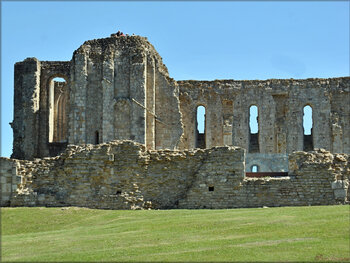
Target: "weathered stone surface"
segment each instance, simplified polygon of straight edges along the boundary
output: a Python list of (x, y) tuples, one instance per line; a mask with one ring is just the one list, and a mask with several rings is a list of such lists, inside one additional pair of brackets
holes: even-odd
[[(11, 124), (14, 134), (12, 159), (1, 158), (1, 205), (22, 206), (57, 206), (70, 205), (114, 209), (181, 208), (218, 208), (347, 203), (349, 199), (350, 109), (350, 77), (324, 79), (252, 80), (176, 81), (169, 77), (169, 73), (160, 56), (146, 38), (138, 36), (128, 36), (118, 37), (113, 33), (111, 37), (87, 41), (74, 52), (71, 61), (40, 61), (33, 57), (15, 64), (15, 86), (14, 119)], [(289, 176), (281, 178), (245, 178), (245, 171), (250, 171), (253, 165), (257, 165), (260, 172), (289, 172)], [(307, 104), (313, 109), (313, 126), (311, 135), (303, 135), (303, 109)], [(249, 109), (253, 104), (258, 108), (258, 133), (251, 133), (249, 125)], [(201, 135), (197, 129), (197, 106), (205, 106), (205, 132)], [(65, 83), (53, 81), (57, 77), (63, 78)]]
[[(113, 37), (87, 41), (74, 52), (72, 60), (67, 62), (53, 62), (39, 61), (33, 58), (15, 64), (15, 117), (12, 125), (14, 132), (14, 147), (12, 158), (31, 160), (38, 157), (55, 156), (70, 144), (94, 144), (111, 141), (117, 139), (129, 139), (146, 145), (148, 149), (173, 149), (178, 148), (183, 129), (179, 107), (179, 90), (176, 82), (170, 78), (166, 67), (163, 63), (161, 58), (152, 45), (145, 38), (137, 36)], [(65, 100), (59, 99), (58, 89), (62, 89), (58, 84), (51, 81), (56, 77), (60, 77), (66, 80), (64, 88)], [(58, 105), (59, 101), (65, 101), (64, 105)]]
[(349, 174), (349, 157), (343, 153), (341, 168), (332, 154), (323, 150), (312, 152), (297, 152), (290, 155), (289, 159), (291, 172), (288, 177), (276, 178), (245, 178), (245, 149), (230, 146), (191, 150), (176, 151), (166, 150), (146, 150), (145, 146), (131, 141), (113, 141), (105, 144), (80, 146), (71, 145), (60, 156), (29, 161), (1, 158), (2, 206), (78, 206), (109, 209), (154, 209), (177, 208), (226, 208), (272, 206), (325, 205), (348, 202)]
[(206, 132), (205, 139), (207, 147), (225, 145), (225, 133), (232, 136), (226, 141), (249, 150), (249, 106), (257, 105), (259, 114), (258, 120), (259, 126), (258, 140), (259, 146), (259, 153), (266, 154), (280, 153), (289, 154), (295, 151), (302, 151), (304, 146), (303, 131), (303, 107), (311, 104), (313, 111), (313, 144), (315, 148), (323, 148), (335, 153), (350, 153), (350, 103), (350, 77), (343, 78), (319, 79), (280, 79), (258, 80), (229, 80), (197, 81), (191, 80), (177, 81), (180, 91), (180, 106), (184, 130), (182, 141), (182, 148), (195, 148), (196, 144), (195, 134), (196, 130), (195, 114), (197, 106), (202, 105), (206, 107)]
[[(311, 148), (323, 148), (334, 153), (350, 153), (350, 77), (323, 79), (218, 80), (212, 81), (176, 81), (170, 78), (167, 69), (158, 53), (146, 38), (138, 36), (112, 37), (87, 41), (75, 51), (71, 61), (63, 62), (39, 61), (33, 57), (15, 64), (15, 114), (12, 126), (14, 131), (14, 148), (12, 158), (31, 159), (38, 157), (55, 156), (69, 144), (93, 144), (115, 140), (132, 140), (146, 145), (147, 149), (192, 149), (198, 146), (196, 111), (199, 105), (206, 107), (205, 132), (202, 138), (205, 148), (228, 145), (236, 145), (247, 149), (249, 158), (250, 144), (254, 138), (255, 149), (261, 154), (281, 154), (281, 158), (295, 151), (303, 151), (306, 143), (303, 132), (303, 106), (310, 105), (313, 110), (313, 123), (312, 136), (308, 138)], [(249, 108), (252, 104), (258, 107), (259, 132), (253, 137), (249, 131)], [(56, 93), (57, 85), (53, 88), (51, 80), (55, 77), (62, 77), (67, 81), (64, 90), (65, 97), (58, 108)]]

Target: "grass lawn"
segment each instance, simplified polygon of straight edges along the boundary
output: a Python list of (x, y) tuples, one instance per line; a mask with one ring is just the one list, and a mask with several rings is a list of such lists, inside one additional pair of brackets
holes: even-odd
[(350, 233), (349, 206), (295, 207), (216, 210), (161, 210), (139, 211), (98, 210), (72, 207), (66, 208), (1, 208), (1, 242), (1, 251), (2, 261), (103, 261), (236, 261), (350, 261)]

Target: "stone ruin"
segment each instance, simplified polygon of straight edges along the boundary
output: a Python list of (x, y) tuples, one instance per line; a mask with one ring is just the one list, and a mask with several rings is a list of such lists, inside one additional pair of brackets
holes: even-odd
[[(29, 58), (15, 64), (14, 119), (11, 124), (14, 135), (12, 158), (1, 158), (1, 206), (79, 206), (112, 209), (182, 208), (222, 208), (299, 205), (325, 205), (349, 202), (350, 152), (350, 77), (322, 79), (297, 79), (186, 81), (176, 81), (170, 77), (161, 57), (146, 38), (138, 36), (117, 36), (113, 33), (111, 37), (87, 41), (74, 52), (71, 61), (40, 61), (35, 58)], [(303, 114), (305, 107), (312, 107), (312, 128), (310, 134), (305, 133), (303, 125)], [(204, 132), (198, 129), (197, 111), (200, 106), (205, 108)], [(258, 131), (253, 131), (250, 126), (251, 110), (253, 106), (257, 111)]]

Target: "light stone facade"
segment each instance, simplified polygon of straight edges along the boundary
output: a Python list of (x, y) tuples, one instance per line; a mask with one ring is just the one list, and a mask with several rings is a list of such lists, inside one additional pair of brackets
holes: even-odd
[[(322, 204), (348, 203), (350, 136), (350, 77), (323, 79), (220, 80), (208, 81), (176, 81), (170, 77), (161, 57), (145, 37), (127, 36), (117, 37), (113, 34), (108, 38), (87, 41), (74, 52), (71, 61), (40, 61), (33, 57), (15, 64), (15, 90), (13, 130), (14, 136), (12, 159), (1, 158), (2, 205), (45, 205), (50, 206), (71, 205), (117, 209), (146, 208), (214, 208)], [(259, 172), (288, 172), (290, 176), (283, 178), (246, 178), (245, 174), (254, 166), (259, 167)], [(303, 134), (303, 108), (308, 105), (312, 107), (312, 119), (313, 125), (311, 135)], [(258, 133), (252, 133), (249, 123), (251, 105), (258, 108)], [(197, 131), (197, 106), (205, 106), (205, 132)], [(57, 82), (56, 77), (63, 78), (65, 82)], [(326, 150), (302, 152), (322, 148)]]

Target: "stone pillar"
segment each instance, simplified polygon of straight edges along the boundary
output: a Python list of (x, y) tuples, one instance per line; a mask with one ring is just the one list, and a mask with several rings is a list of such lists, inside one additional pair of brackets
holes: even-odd
[(334, 80), (331, 84), (332, 89), (331, 98), (331, 130), (332, 136), (331, 134), (332, 153), (345, 153), (350, 154), (350, 103), (349, 105), (350, 97), (350, 89), (345, 87), (350, 87), (350, 78), (347, 85), (346, 78), (338, 81)]
[(14, 98), (14, 120), (12, 124), (14, 135), (12, 158), (31, 160), (37, 155), (38, 141), (38, 116), (40, 101), (40, 80), (41, 66), (40, 61), (35, 58), (28, 58), (22, 62), (15, 64), (15, 80), (14, 87), (15, 85)]
[(259, 130), (259, 149), (260, 153), (270, 154), (274, 153), (274, 139), (273, 141), (275, 117), (276, 117), (275, 109), (273, 106), (274, 103), (273, 98), (268, 92), (270, 88), (268, 84), (265, 87), (266, 94), (261, 91), (260, 95), (262, 102), (259, 102), (258, 114)]
[(155, 149), (155, 94), (155, 64), (154, 59), (153, 59), (149, 57), (147, 61), (147, 68), (146, 91), (146, 118), (145, 126), (146, 134), (146, 148), (149, 149)]
[(146, 62), (144, 57), (140, 54), (136, 54), (131, 58), (130, 73), (130, 89), (131, 111), (130, 121), (131, 123), (131, 135), (130, 139), (140, 143), (145, 144), (145, 130), (146, 108), (145, 110), (146, 99), (145, 95), (146, 91)]
[(313, 113), (312, 111), (313, 125), (313, 130), (312, 132), (313, 136), (314, 148), (322, 148), (327, 150), (331, 150), (331, 126), (330, 128), (331, 120), (330, 118), (331, 114), (331, 106), (329, 98), (325, 91), (323, 92), (319, 92), (317, 98), (319, 98), (317, 102), (312, 105)]
[(233, 135), (232, 131), (233, 127), (233, 101), (231, 100), (226, 100), (224, 99), (222, 103), (223, 107), (223, 144), (226, 146), (233, 145), (232, 142)]
[(114, 139), (114, 99), (114, 59), (112, 51), (105, 58), (102, 65), (102, 83), (103, 95), (102, 108), (103, 106), (102, 115), (102, 142), (106, 142), (110, 141)]
[(202, 99), (204, 103), (206, 109), (205, 114), (205, 147), (210, 148), (216, 146), (223, 146), (223, 129), (221, 128), (223, 125), (223, 108), (222, 101), (220, 97), (216, 92), (211, 91), (209, 92), (205, 92)]
[[(350, 87), (347, 92), (344, 92), (343, 97), (342, 95), (344, 103), (342, 104), (343, 112), (340, 117), (340, 121), (343, 125), (343, 153), (345, 153), (350, 154), (350, 104), (348, 103), (350, 100)], [(349, 88), (350, 84), (348, 84), (348, 86)], [(348, 114), (345, 113), (347, 112)]]
[(275, 113), (274, 134), (274, 152), (277, 153), (286, 153), (287, 151), (287, 135), (286, 114), (287, 109), (286, 111), (287, 94), (272, 94), (275, 104)]
[[(233, 145), (238, 146), (244, 148), (248, 151), (249, 147), (249, 104), (247, 107), (247, 103), (244, 95), (239, 93), (234, 97), (234, 101), (235, 109), (233, 113)], [(242, 87), (239, 88), (242, 89)]]
[(1, 193), (1, 199), (0, 197), (2, 207), (10, 205), (12, 194), (16, 191), (18, 182), (17, 171), (17, 165), (18, 161), (14, 160), (8, 158), (0, 157), (0, 172), (1, 190), (0, 195)]
[(121, 56), (115, 53), (114, 60), (114, 66), (115, 70), (114, 81), (114, 98), (115, 102), (114, 111), (114, 138), (120, 140), (126, 139), (130, 139), (131, 134), (130, 117), (130, 109), (131, 105), (130, 96), (129, 84), (130, 80), (130, 72), (129, 57), (125, 56)]
[(343, 133), (342, 128), (339, 122), (339, 118), (337, 115), (337, 113), (333, 113), (332, 116), (332, 138), (331, 136), (332, 142), (332, 152), (335, 153), (342, 153), (344, 152), (343, 147)]
[(86, 103), (87, 81), (87, 56), (83, 53), (76, 53), (74, 57), (74, 61), (73, 74), (71, 86), (71, 93), (74, 95), (71, 99), (71, 109), (72, 115), (71, 120), (69, 142), (71, 144), (86, 144)]
[(287, 138), (287, 154), (291, 153), (295, 151), (303, 151), (303, 105), (305, 104), (299, 101), (298, 93), (296, 91), (297, 87), (292, 87), (290, 92), (293, 96), (288, 99), (288, 104), (287, 121), (288, 125), (287, 127), (288, 131)]

